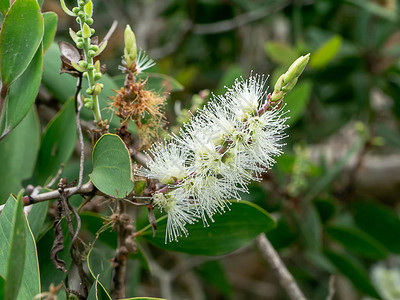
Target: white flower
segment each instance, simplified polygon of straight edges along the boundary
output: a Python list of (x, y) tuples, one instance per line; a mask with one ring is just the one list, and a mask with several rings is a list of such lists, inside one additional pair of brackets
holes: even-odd
[(162, 184), (172, 184), (179, 180), (181, 180), (187, 176), (187, 170), (185, 165), (185, 161), (188, 154), (185, 150), (178, 145), (172, 142), (168, 142), (164, 141), (164, 143), (156, 144), (151, 147), (149, 151), (152, 155), (147, 154), (148, 161), (147, 162), (147, 168), (143, 168), (143, 167), (136, 171), (136, 175), (147, 177), (147, 178), (159, 180)]
[(165, 195), (161, 193), (155, 193), (153, 196), (153, 203), (161, 209), (159, 210), (165, 210), (167, 214), (167, 223), (166, 230), (165, 243), (173, 241), (178, 241), (178, 237), (180, 237), (183, 235), (187, 236), (188, 232), (184, 225), (188, 224), (192, 224), (197, 221), (195, 214), (195, 210), (191, 206), (189, 199), (182, 198), (185, 194), (178, 189)]
[(152, 59), (148, 56), (144, 50), (140, 49), (137, 54), (136, 62), (136, 66), (137, 74), (139, 74), (143, 72), (143, 71), (152, 67), (156, 64), (153, 59)]

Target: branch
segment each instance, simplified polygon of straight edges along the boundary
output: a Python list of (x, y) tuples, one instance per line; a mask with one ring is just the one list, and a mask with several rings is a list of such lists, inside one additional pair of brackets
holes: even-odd
[(264, 18), (269, 15), (273, 14), (287, 6), (290, 3), (287, 1), (281, 1), (278, 6), (274, 7), (275, 8), (268, 7), (261, 9), (254, 10), (240, 15), (228, 20), (220, 21), (212, 23), (206, 24), (195, 24), (192, 30), (194, 34), (217, 34), (223, 32), (229, 31), (247, 24), (253, 22), (260, 20)]
[(306, 299), (301, 290), (300, 290), (293, 277), (288, 270), (276, 251), (271, 244), (264, 233), (263, 233), (258, 236), (256, 240), (259, 248), (263, 256), (268, 262), (270, 264), (271, 268), (275, 270), (279, 279), (281, 285), (285, 290), (291, 300), (306, 300)]

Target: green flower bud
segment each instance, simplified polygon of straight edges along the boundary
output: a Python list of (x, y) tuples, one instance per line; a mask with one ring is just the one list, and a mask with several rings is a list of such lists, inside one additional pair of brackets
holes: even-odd
[(96, 81), (100, 79), (101, 79), (102, 75), (101, 73), (96, 72), (94, 76), (94, 78)]
[(276, 102), (281, 100), (284, 96), (284, 92), (282, 91), (276, 92), (274, 91), (270, 99), (271, 102)]
[(95, 69), (93, 68), (95, 68), (93, 64), (89, 64), (87, 68), (87, 69), (91, 71)]
[(78, 7), (74, 7), (72, 10), (72, 11), (74, 14), (78, 14), (80, 10)]
[(96, 83), (93, 89), (93, 95), (95, 96), (100, 94), (103, 88), (103, 85), (102, 84)]
[(274, 91), (277, 92), (279, 92), (281, 89), (283, 84), (284, 74), (282, 74), (277, 81), (274, 87)]
[(78, 49), (83, 49), (84, 47), (84, 43), (82, 42), (78, 42), (76, 45)]
[(84, 68), (87, 68), (88, 64), (86, 61), (82, 60), (80, 60), (79, 63), (80, 66)]
[(283, 92), (288, 93), (296, 84), (298, 80), (298, 77), (296, 77), (281, 89)]
[(81, 8), (82, 7), (85, 5), (85, 1), (82, 0), (78, 2), (78, 4)]
[(84, 23), (82, 31), (82, 37), (85, 38), (89, 38), (91, 35), (91, 31), (89, 26), (85, 23)]
[(93, 103), (91, 102), (88, 102), (84, 103), (85, 108), (90, 109), (94, 108), (93, 107)]
[(82, 31), (80, 30), (75, 34), (79, 37), (82, 37)]
[(95, 51), (91, 50), (88, 51), (88, 56), (90, 57), (94, 57), (96, 53)]
[(80, 18), (78, 17), (77, 16), (76, 21), (79, 25), (81, 22)]
[(89, 25), (92, 25), (94, 21), (93, 19), (89, 17), (89, 18), (86, 19), (86, 23)]
[(88, 89), (87, 88), (85, 92), (87, 92), (85, 93), (89, 95), (93, 94), (93, 89), (89, 88)]
[(91, 31), (91, 35), (93, 35), (95, 33), (95, 29), (91, 28), (90, 31)]
[(293, 80), (295, 78), (299, 77), (305, 68), (310, 58), (310, 54), (307, 54), (307, 55), (299, 57), (289, 68), (287, 72), (285, 73), (284, 82), (286, 84)]
[(82, 37), (78, 37), (77, 40), (78, 43), (83, 42), (84, 42), (84, 41)]
[(80, 18), (84, 18), (85, 17), (85, 13), (84, 12), (80, 10), (77, 14), (78, 17)]
[(125, 44), (124, 51), (124, 58), (128, 66), (131, 66), (134, 61), (136, 61), (137, 53), (136, 39), (134, 33), (129, 25), (127, 25), (124, 34), (124, 40)]
[(97, 50), (98, 52), (98, 48), (99, 49), (97, 45), (92, 45), (90, 48), (90, 50), (92, 50), (96, 52)]

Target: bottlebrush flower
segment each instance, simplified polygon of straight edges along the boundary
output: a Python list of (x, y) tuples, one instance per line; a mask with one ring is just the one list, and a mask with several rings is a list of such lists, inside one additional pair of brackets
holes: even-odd
[(178, 135), (173, 135), (171, 143), (165, 143), (150, 150), (147, 168), (142, 168), (136, 173), (151, 179), (155, 179), (168, 186), (162, 190), (165, 194), (156, 191), (153, 197), (153, 204), (165, 210), (168, 215), (166, 241), (176, 240), (183, 234), (187, 235), (186, 225), (202, 219), (204, 225), (208, 225), (208, 220), (213, 221), (213, 214), (222, 213), (230, 206), (228, 200), (235, 199), (240, 200), (240, 192), (248, 192), (248, 184), (253, 180), (258, 180), (257, 176), (269, 169), (275, 162), (274, 158), (282, 153), (282, 141), (287, 135), (283, 132), (288, 126), (284, 123), (287, 119), (281, 105), (284, 95), (293, 87), (309, 59), (308, 55), (298, 59), (282, 77), (281, 82), (274, 87), (274, 98), (265, 90), (266, 80), (263, 76), (254, 75), (247, 79), (236, 80), (233, 86), (223, 96), (216, 96), (187, 123), (183, 127)]

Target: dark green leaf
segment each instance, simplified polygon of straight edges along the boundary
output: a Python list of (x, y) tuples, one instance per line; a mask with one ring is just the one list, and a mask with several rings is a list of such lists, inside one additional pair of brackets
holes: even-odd
[(336, 211), (336, 204), (333, 200), (327, 199), (315, 199), (313, 202), (316, 208), (322, 223), (326, 222), (335, 215)]
[(0, 274), (0, 299), (4, 299), (4, 293), (5, 285), (5, 281), (4, 276), (3, 278)]
[(275, 222), (271, 216), (265, 211), (256, 205), (246, 201), (234, 202), (230, 206), (230, 210), (222, 214), (217, 214), (213, 217), (215, 222), (211, 223), (209, 227), (204, 227), (201, 221), (191, 225), (186, 225), (189, 232), (188, 237), (181, 237), (178, 242), (171, 242), (165, 243), (166, 221), (165, 217), (160, 218), (157, 224), (157, 232), (155, 238), (152, 237), (152, 233), (150, 228), (142, 234), (143, 238), (161, 248), (168, 250), (188, 253), (198, 255), (222, 255), (233, 251), (247, 244), (259, 234), (270, 230), (275, 227)]
[(77, 135), (76, 131), (75, 108), (74, 99), (72, 99), (66, 103), (62, 109), (49, 123), (43, 135), (39, 152), (35, 173), (36, 179), (40, 184), (44, 184), (49, 177), (55, 176), (61, 165), (66, 163), (72, 155)]
[[(14, 210), (12, 219), (11, 236), (9, 242), (10, 243), (8, 256), (7, 267), (5, 291), (5, 300), (17, 299), (21, 285), (23, 276), (23, 272), (19, 271), (24, 269), (25, 262), (26, 248), (26, 243), (27, 235), (25, 225), (25, 218), (22, 199), (22, 194), (19, 194), (16, 205), (14, 205)], [(9, 201), (14, 201), (14, 199), (9, 199)]]
[(290, 111), (287, 115), (291, 117), (287, 120), (287, 124), (292, 125), (296, 123), (303, 115), (311, 96), (312, 89), (312, 85), (311, 81), (302, 81), (296, 85), (291, 92), (286, 95), (284, 101), (286, 103), (285, 110)]
[(354, 218), (357, 226), (373, 237), (383, 245), (390, 251), (397, 254), (400, 254), (400, 219), (393, 210), (385, 206), (372, 203), (359, 203), (354, 206)]
[(370, 236), (359, 229), (339, 226), (330, 226), (326, 228), (327, 234), (332, 238), (337, 241), (341, 244), (348, 250), (358, 255), (369, 258), (374, 259), (383, 259), (388, 255), (387, 251), (380, 243)]
[(269, 240), (276, 250), (286, 247), (290, 245), (296, 240), (297, 236), (295, 232), (286, 221), (282, 218), (280, 218), (277, 223), (277, 226), (267, 234)]
[[(97, 291), (94, 295), (97, 295), (99, 300), (104, 299), (111, 299), (108, 292), (111, 288), (112, 277), (112, 273), (113, 269), (111, 264), (112, 254), (108, 255), (95, 248), (92, 247), (88, 254), (87, 260), (88, 266), (90, 273), (95, 281), (93, 285)], [(97, 299), (97, 297), (93, 298), (93, 290), (93, 286), (88, 299)]]
[(101, 284), (98, 280), (98, 278), (96, 278), (89, 292), (89, 294), (87, 298), (89, 300), (111, 300), (111, 298), (105, 290)]
[(341, 36), (336, 35), (327, 41), (316, 50), (311, 56), (310, 62), (309, 64), (311, 68), (320, 68), (324, 67), (329, 64), (334, 57), (335, 57), (341, 46), (342, 40)]
[(49, 205), (47, 201), (45, 201), (40, 203), (36, 203), (32, 208), (28, 216), (28, 220), (35, 240), (39, 237), (39, 234), (42, 227), (46, 218), (48, 210), (48, 205)]
[(12, 84), (8, 90), (1, 110), (0, 121), (0, 140), (5, 136), (22, 121), (32, 107), (38, 93), (41, 81), (43, 62), (42, 47), (40, 46), (34, 57), (28, 67), (18, 79)]
[(89, 175), (94, 185), (102, 192), (108, 195), (118, 198), (126, 197), (133, 189), (134, 185), (132, 181), (132, 166), (129, 152), (121, 138), (113, 134), (104, 134), (97, 142), (93, 150), (93, 172)]
[(18, 127), (0, 142), (0, 165), (2, 169), (7, 171), (0, 172), (0, 204), (5, 203), (10, 193), (17, 193), (22, 187), (22, 181), (25, 179), (30, 178), (34, 170), (35, 163), (40, 141), (40, 127), (38, 118), (36, 114), (36, 110), (33, 107), (25, 119), (21, 123)]
[[(50, 253), (54, 240), (54, 230), (52, 226), (39, 240), (37, 246), (39, 259), (40, 271), (40, 279), (43, 292), (44, 291), (48, 291), (50, 286), (52, 283), (56, 286), (62, 282), (66, 278), (67, 274), (60, 270), (58, 270), (50, 259)], [(65, 219), (63, 219), (61, 224), (64, 235), (64, 250), (58, 253), (59, 258), (65, 262), (65, 266), (68, 271), (72, 261), (69, 250), (71, 245), (71, 239), (69, 235)]]
[[(36, 247), (34, 239), (24, 214), (21, 207), (17, 205), (16, 199), (10, 196), (3, 210), (0, 215), (0, 276), (3, 276), (6, 280), (6, 291), (9, 291), (9, 281), (17, 280), (16, 276), (20, 276), (22, 273), (22, 282), (19, 288), (18, 299), (31, 299), (40, 292), (39, 272)], [(12, 234), (16, 228), (14, 214), (17, 210), (18, 214), (18, 230), (25, 231), (25, 238), (26, 248), (24, 245), (23, 239), (15, 241), (15, 249), (12, 240)], [(21, 259), (21, 254), (18, 247), (25, 248), (25, 262), (22, 270), (19, 266), (16, 273), (15, 269), (9, 271), (11, 272), (6, 274), (7, 270), (19, 263), (14, 260)], [(12, 265), (7, 264), (9, 252), (12, 259)], [(24, 230), (21, 229), (20, 224), (24, 224)], [(9, 297), (8, 292), (7, 292), (5, 297)], [(12, 273), (14, 275), (7, 276)]]
[(332, 263), (340, 273), (346, 277), (352, 282), (354, 286), (362, 292), (372, 297), (380, 299), (381, 298), (376, 290), (369, 280), (367, 271), (365, 269), (361, 264), (352, 258), (348, 256), (342, 255), (329, 250), (327, 250), (324, 252), (326, 256)]
[(10, 8), (4, 20), (0, 34), (0, 72), (3, 84), (9, 87), (25, 70), (34, 56), (42, 40), (43, 32), (43, 18), (40, 12), (40, 8), (36, 0), (16, 0)]
[(3, 16), (5, 16), (10, 6), (10, 0), (0, 0), (0, 11)]
[(45, 53), (51, 45), (54, 39), (56, 33), (58, 17), (56, 13), (52, 12), (45, 12), (44, 14), (43, 12), (44, 24), (43, 47)]
[(321, 248), (322, 238), (322, 233), (321, 222), (317, 213), (316, 209), (310, 205), (306, 210), (301, 218), (296, 221), (298, 221), (298, 225), (302, 233), (304, 238), (304, 242), (309, 249), (314, 249), (312, 250), (317, 251)]

